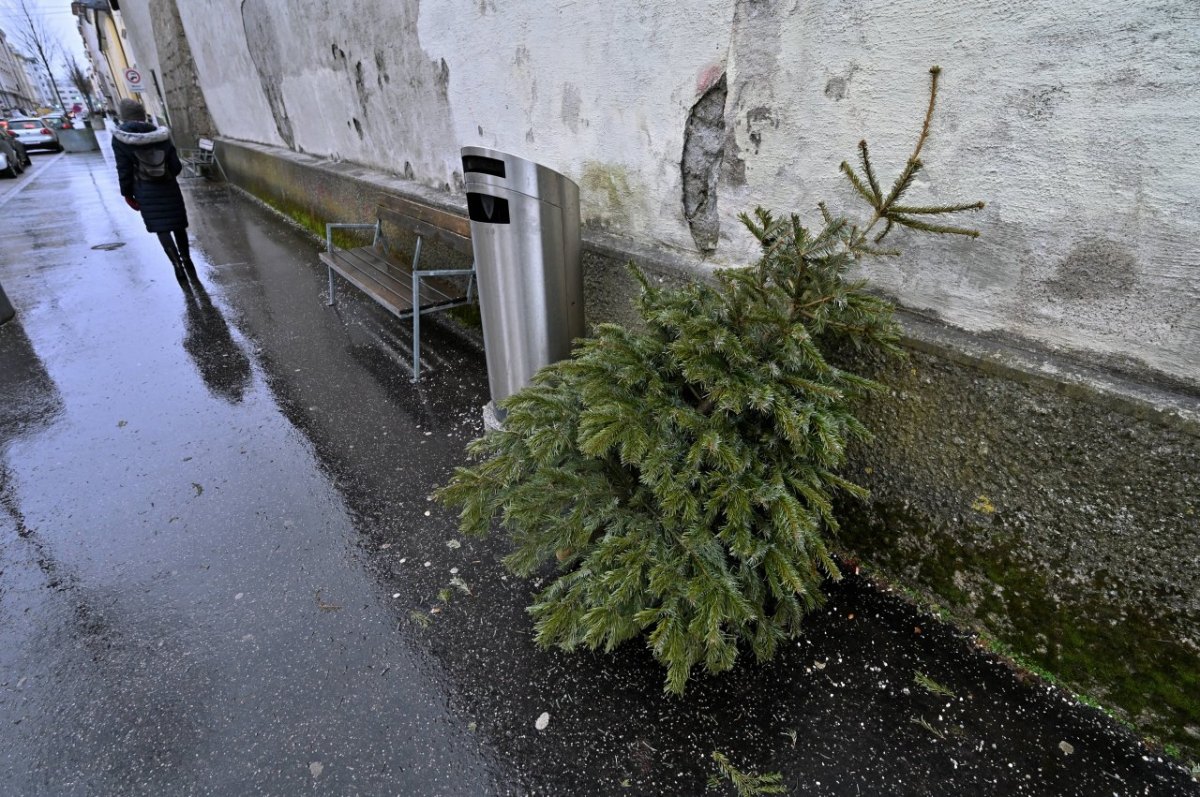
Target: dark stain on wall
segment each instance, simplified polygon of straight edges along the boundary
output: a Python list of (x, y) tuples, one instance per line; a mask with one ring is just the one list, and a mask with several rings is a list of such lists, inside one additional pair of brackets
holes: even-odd
[(1062, 299), (1091, 300), (1126, 294), (1137, 284), (1137, 260), (1127, 246), (1120, 242), (1097, 237), (1088, 237), (1079, 241), (1058, 265), (1055, 275), (1045, 283), (1052, 293)]
[(840, 100), (844, 99), (847, 93), (848, 84), (845, 78), (837, 77), (830, 79), (827, 83), (824, 92), (826, 96), (836, 100)]
[(448, 89), (450, 77), (450, 71), (447, 63), (444, 58), (440, 60), (435, 69), (435, 84), (440, 94), (443, 98), (448, 97)]
[(276, 12), (267, 0), (243, 0), (241, 10), (244, 30), (250, 55), (255, 65), (262, 88), (272, 112), (277, 131), (289, 148), (295, 149), (295, 139), (285, 102), (280, 88), (284, 71), (284, 62), (279, 42), (274, 32), (272, 17)]
[(716, 250), (719, 235), (719, 221), (717, 202), (717, 185), (726, 137), (725, 108), (727, 93), (726, 75), (722, 75), (694, 105), (685, 126), (681, 167), (684, 213), (697, 247), (702, 253)]
[(1043, 86), (1034, 88), (1030, 88), (1023, 90), (1013, 104), (1019, 113), (1026, 118), (1041, 122), (1049, 121), (1053, 118), (1058, 105), (1066, 95), (1064, 87), (1060, 86)]
[(848, 97), (851, 82), (854, 75), (859, 69), (857, 64), (851, 63), (845, 74), (833, 77), (827, 81), (824, 91), (825, 96), (836, 101), (840, 101)]
[(377, 84), (381, 89), (385, 83), (390, 83), (390, 77), (387, 72), (384, 52), (376, 50), (375, 55), (375, 63), (377, 74)]
[(763, 136), (763, 130), (768, 127), (776, 129), (779, 125), (779, 120), (775, 118), (771, 108), (763, 106), (757, 106), (746, 113), (746, 125), (749, 139), (754, 147), (754, 153), (758, 155)]
[(361, 60), (357, 60), (354, 66), (354, 78), (355, 88), (364, 117), (368, 115), (369, 90), (366, 85), (366, 81), (365, 74)]
[(785, 21), (788, 16), (797, 13), (799, 5), (767, 2), (763, 0), (737, 0), (734, 11), (729, 57), (739, 63), (738, 74), (744, 78), (730, 85), (728, 89), (726, 139), (720, 178), (732, 187), (746, 185), (746, 158), (753, 156), (739, 142), (741, 120), (745, 117), (746, 131), (743, 143), (757, 151), (762, 141), (765, 127), (762, 122), (770, 120), (775, 127), (779, 121), (770, 114), (760, 117), (758, 113), (774, 106), (772, 82), (761, 80), (754, 76), (779, 74), (783, 31), (787, 29)]

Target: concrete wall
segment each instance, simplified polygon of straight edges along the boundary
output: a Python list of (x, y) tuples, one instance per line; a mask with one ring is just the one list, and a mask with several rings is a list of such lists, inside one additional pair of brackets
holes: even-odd
[(1098, 701), (1149, 735), (1200, 758), (1200, 406), (1175, 394), (1154, 392), (1083, 369), (1065, 370), (1057, 363), (1009, 346), (972, 339), (938, 325), (906, 317), (908, 358), (866, 366), (890, 390), (867, 404), (858, 415), (877, 437), (853, 450), (851, 478), (872, 489), (869, 502), (845, 504), (840, 545), (898, 583), (929, 597), (962, 624), (979, 630), (1023, 661), (1050, 673), (1067, 686)]
[[(220, 134), (380, 168), (449, 193), (460, 190), (458, 147), (479, 143), (543, 161), (579, 181), (586, 223), (646, 244), (692, 253), (697, 267), (744, 262), (752, 253), (735, 215), (758, 203), (808, 214), (820, 198), (847, 212), (858, 212), (836, 169), (865, 135), (886, 174), (903, 162), (921, 118), (929, 64), (945, 69), (941, 109), (925, 158), (931, 167), (913, 199), (985, 199), (990, 207), (975, 219), (986, 234), (976, 242), (895, 237), (909, 256), (866, 269), (875, 284), (907, 306), (967, 330), (1011, 334), (1123, 367), (1145, 367), (1200, 387), (1200, 270), (1193, 243), (1200, 234), (1200, 159), (1189, 156), (1200, 121), (1200, 95), (1192, 89), (1200, 42), (1193, 2), (1040, 2), (847, 0), (788, 4), (746, 0), (700, 0), (686, 4), (503, 4), (492, 0), (295, 2), (282, 14), (267, 0), (191, 0), (179, 9), (213, 119)], [(130, 25), (145, 0), (128, 0)]]

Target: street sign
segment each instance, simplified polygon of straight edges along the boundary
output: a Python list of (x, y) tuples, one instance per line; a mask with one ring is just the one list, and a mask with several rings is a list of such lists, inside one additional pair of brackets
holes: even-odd
[(127, 87), (130, 92), (139, 93), (144, 91), (144, 87), (141, 82), (142, 78), (138, 70), (131, 68), (127, 68), (124, 72), (124, 76), (127, 83)]

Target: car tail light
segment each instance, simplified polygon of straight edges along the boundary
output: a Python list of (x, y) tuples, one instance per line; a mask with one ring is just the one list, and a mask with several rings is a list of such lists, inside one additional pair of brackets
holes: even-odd
[(52, 130), (45, 128), (43, 128), (40, 132), (43, 134), (52, 134)]

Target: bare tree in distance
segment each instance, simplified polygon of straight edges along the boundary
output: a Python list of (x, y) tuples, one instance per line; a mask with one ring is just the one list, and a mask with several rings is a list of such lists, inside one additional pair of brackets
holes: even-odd
[(10, 12), (17, 18), (12, 33), (18, 44), (24, 49), (34, 54), (48, 76), (60, 109), (67, 110), (59, 91), (54, 71), (51, 67), (51, 62), (63, 54), (64, 50), (60, 39), (50, 30), (39, 14), (39, 9), (32, 6), (30, 0), (9, 0)]
[(91, 127), (95, 112), (92, 100), (92, 82), (87, 73), (74, 56), (64, 56), (64, 65), (67, 70), (70, 81), (83, 96), (88, 110), (88, 118), (85, 122), (86, 126)]

